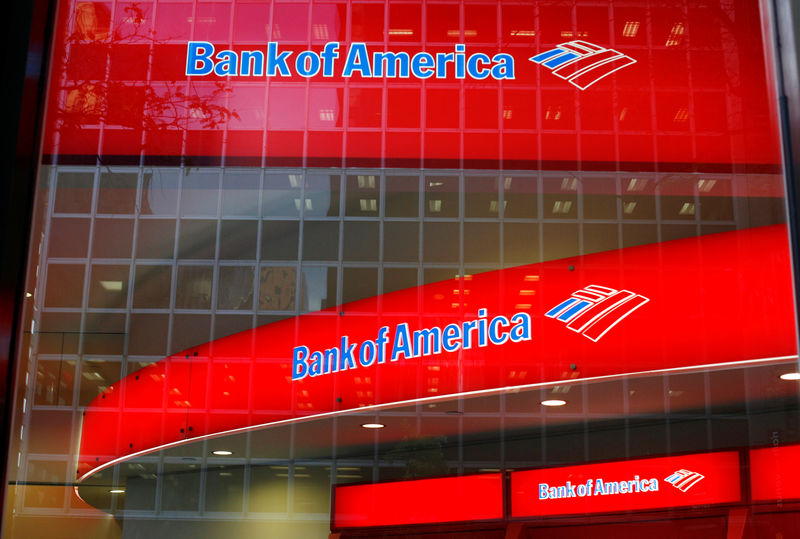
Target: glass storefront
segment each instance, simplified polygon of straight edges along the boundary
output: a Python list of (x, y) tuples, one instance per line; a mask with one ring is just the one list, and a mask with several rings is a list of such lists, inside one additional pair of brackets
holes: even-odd
[(754, 0), (685, 2), (601, 1), (190, 1), (96, 2), (61, 0), (58, 7), (17, 367), (2, 534), (17, 537), (500, 537), (674, 537), (767, 538), (800, 536), (800, 493), (793, 464), (799, 456), (797, 336), (769, 6)]

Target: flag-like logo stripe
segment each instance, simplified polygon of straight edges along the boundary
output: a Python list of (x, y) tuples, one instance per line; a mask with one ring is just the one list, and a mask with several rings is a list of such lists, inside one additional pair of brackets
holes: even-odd
[(627, 290), (617, 290), (597, 285), (590, 285), (573, 293), (571, 297), (545, 313), (546, 317), (565, 322), (570, 330), (580, 333), (591, 340), (596, 341), (603, 337), (606, 333), (637, 309), (649, 301), (648, 298)]
[(552, 70), (554, 74), (583, 90), (612, 73), (636, 62), (636, 60), (613, 49), (609, 49), (579, 40), (559, 44), (555, 49), (548, 50), (530, 58), (530, 60)]
[(664, 480), (683, 492), (686, 492), (701, 480), (704, 479), (704, 475), (684, 469), (682, 469), (675, 472)]

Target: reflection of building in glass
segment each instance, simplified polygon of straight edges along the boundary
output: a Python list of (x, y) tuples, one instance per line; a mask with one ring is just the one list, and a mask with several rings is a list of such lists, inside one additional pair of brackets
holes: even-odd
[[(297, 314), (424, 283), (516, 265), (782, 221), (780, 198), (738, 196), (743, 185), (774, 183), (770, 176), (465, 172), (435, 174), (407, 169), (379, 171), (330, 170), (323, 176), (298, 170), (265, 169), (97, 168), (58, 166), (44, 169), (42, 179), (51, 186), (40, 243), (44, 273), (36, 292), (29, 401), (18, 479), (64, 483), (73, 473), (81, 407), (121, 376), (184, 348)], [(235, 455), (209, 462), (209, 452), (233, 440), (199, 442), (190, 451), (192, 462), (177, 452), (136, 459), (125, 499), (117, 498), (112, 508), (142, 518), (124, 529), (155, 530), (163, 510), (210, 523), (222, 515), (252, 518), (262, 526), (279, 526), (270, 519), (301, 519), (321, 533), (328, 524), (330, 484), (555, 464), (667, 451), (711, 449), (763, 439), (754, 422), (775, 423), (781, 411), (741, 418), (741, 428), (721, 439), (670, 435), (677, 428), (704, 429), (725, 417), (691, 399), (678, 406), (684, 387), (721, 374), (685, 378), (665, 376), (604, 387), (605, 397), (631, 410), (640, 392), (659, 395), (680, 409), (675, 417), (660, 407), (652, 417), (620, 419), (591, 405), (596, 387), (583, 385), (555, 388), (572, 401), (585, 400), (577, 419), (541, 428), (522, 407), (517, 413), (506, 395), (477, 405), (472, 416), (468, 400), (453, 409), (407, 409), (385, 413), (417, 426), (412, 437), (400, 444), (357, 443), (336, 420), (321, 429), (337, 433), (327, 441), (314, 428), (297, 426), (252, 433), (238, 439)], [(40, 514), (81, 516), (69, 489), (26, 486), (28, 495), (15, 499), (19, 517)], [(460, 421), (487, 421), (483, 432), (459, 427)], [(119, 480), (113, 471), (92, 478), (101, 485)], [(745, 376), (739, 373), (738, 393), (746, 397)], [(427, 423), (452, 422), (443, 432)], [(430, 384), (437, 372), (431, 371), (419, 383)], [(615, 436), (629, 439), (626, 444), (609, 443)], [(515, 428), (516, 413), (526, 420)], [(57, 436), (47, 425), (59, 425)]]
[[(43, 529), (84, 518), (89, 534), (127, 537), (167, 535), (324, 537), (328, 530), (331, 484), (560, 465), (654, 454), (797, 442), (796, 402), (775, 385), (775, 367), (664, 374), (594, 384), (569, 382), (581, 374), (570, 370), (549, 394), (570, 401), (563, 411), (541, 411), (539, 390), (409, 406), (382, 412), (380, 420), (402, 426), (401, 442), (361, 430), (365, 416), (344, 416), (201, 442), (145, 456), (95, 475), (80, 502), (73, 492), (82, 409), (111, 383), (170, 354), (247, 329), (379, 294), (495, 269), (781, 222), (784, 206), (769, 96), (731, 90), (765, 78), (755, 4), (670, 6), (510, 4), (160, 2), (144, 3), (64, 1), (69, 26), (52, 91), (50, 133), (40, 179), (40, 210), (31, 251), (38, 256), (22, 359), (18, 424), (11, 453), (10, 525), (22, 536), (47, 536)], [(272, 39), (300, 50), (334, 40), (363, 40), (372, 49), (429, 47), (452, 51), (455, 40), (476, 48), (510, 50), (537, 73), (512, 85), (434, 81), (333, 80), (322, 83), (187, 80), (183, 72), (186, 41), (192, 37), (257, 47)], [(644, 86), (596, 85), (580, 96), (562, 79), (527, 62), (531, 50), (543, 51), (573, 39), (600, 41), (637, 59)], [(220, 377), (256, 378), (244, 358), (232, 358)], [(417, 376), (419, 385), (436, 387), (440, 372), (431, 364)], [(522, 385), (531, 378), (534, 366), (508, 374)], [(369, 400), (367, 380), (354, 398)], [(94, 507), (113, 513), (119, 521), (99, 517)], [(126, 477), (125, 494), (109, 494)]]

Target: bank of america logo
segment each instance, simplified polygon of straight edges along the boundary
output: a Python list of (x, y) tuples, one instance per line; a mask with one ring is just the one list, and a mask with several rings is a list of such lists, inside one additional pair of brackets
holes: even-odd
[(578, 88), (584, 90), (598, 81), (616, 71), (633, 64), (637, 61), (613, 49), (609, 49), (580, 40), (575, 40), (560, 44), (555, 48), (544, 52), (530, 58), (530, 60), (551, 70), (556, 75), (566, 80)]
[(627, 290), (618, 290), (597, 285), (590, 285), (573, 293), (570, 298), (548, 311), (545, 316), (567, 323), (567, 328), (571, 329), (596, 342), (615, 326), (634, 311), (648, 302), (648, 298)]
[(686, 492), (705, 477), (704, 476), (696, 472), (684, 469), (679, 469), (664, 480), (683, 492)]

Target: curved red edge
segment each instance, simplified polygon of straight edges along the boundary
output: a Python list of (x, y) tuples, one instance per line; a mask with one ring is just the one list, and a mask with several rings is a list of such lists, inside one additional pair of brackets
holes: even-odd
[[(88, 405), (83, 418), (78, 475), (81, 480), (112, 463), (164, 447), (228, 431), (345, 410), (466, 392), (557, 381), (573, 376), (572, 364), (581, 378), (792, 355), (796, 353), (789, 252), (786, 225), (774, 225), (503, 269), (402, 290), (291, 318), (202, 344), (138, 370), (107, 388)], [(530, 333), (507, 342), (393, 360), (389, 357), (399, 325), (407, 322), (409, 331), (445, 326), (479, 320), (489, 321), (521, 313), (518, 322), (530, 316)], [(388, 341), (385, 361), (340, 371), (292, 380), (294, 347), (304, 345), (311, 352), (333, 349), (347, 336), (349, 345), (377, 340), (383, 326)], [(567, 322), (552, 314), (554, 309), (580, 292), (595, 307), (592, 315), (584, 311)], [(608, 311), (604, 295), (629, 300)], [(493, 326), (501, 335), (502, 319)], [(470, 330), (474, 342), (480, 331)]]

